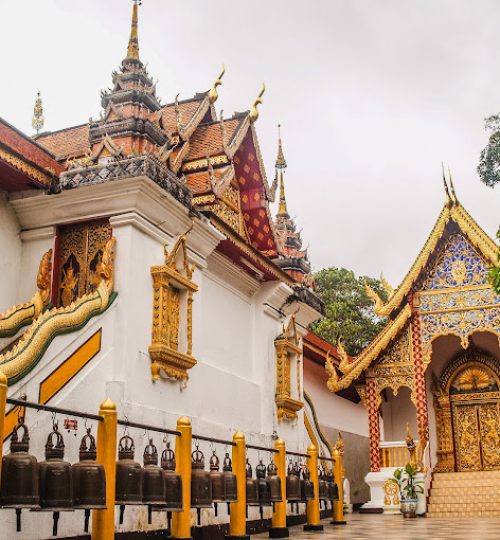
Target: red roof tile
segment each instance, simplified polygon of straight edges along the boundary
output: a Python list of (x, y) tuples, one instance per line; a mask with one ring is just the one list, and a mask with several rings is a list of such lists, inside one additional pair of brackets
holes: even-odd
[(89, 125), (86, 124), (40, 135), (36, 139), (37, 142), (55, 155), (57, 159), (65, 159), (83, 156), (88, 153), (90, 149), (89, 144)]

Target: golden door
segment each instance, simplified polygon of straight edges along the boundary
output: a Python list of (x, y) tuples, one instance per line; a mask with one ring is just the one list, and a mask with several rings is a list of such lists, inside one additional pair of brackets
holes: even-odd
[(476, 403), (469, 401), (453, 404), (453, 419), (455, 438), (455, 448), (457, 471), (491, 470), (500, 469), (500, 417), (499, 402), (495, 401)]

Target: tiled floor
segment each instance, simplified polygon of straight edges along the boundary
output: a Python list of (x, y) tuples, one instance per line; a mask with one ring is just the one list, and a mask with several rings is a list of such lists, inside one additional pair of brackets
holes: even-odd
[[(487, 540), (500, 539), (500, 518), (442, 519), (419, 518), (407, 520), (398, 515), (367, 515), (353, 514), (347, 518), (349, 522), (344, 526), (331, 526), (328, 521), (324, 521), (324, 533), (304, 533), (301, 526), (290, 528), (290, 538), (295, 540), (315, 538), (323, 540), (369, 540), (373, 539), (382, 540), (443, 540), (447, 539), (460, 540)], [(268, 538), (268, 534), (252, 536), (252, 538)]]

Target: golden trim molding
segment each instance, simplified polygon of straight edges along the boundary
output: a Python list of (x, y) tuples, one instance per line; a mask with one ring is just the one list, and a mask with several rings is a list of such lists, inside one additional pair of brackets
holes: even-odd
[(55, 175), (55, 171), (44, 172), (35, 167), (18, 156), (0, 147), (0, 160), (4, 161), (19, 171), (27, 175), (34, 180), (45, 186), (46, 188), (50, 188), (52, 184), (52, 180), (51, 173)]

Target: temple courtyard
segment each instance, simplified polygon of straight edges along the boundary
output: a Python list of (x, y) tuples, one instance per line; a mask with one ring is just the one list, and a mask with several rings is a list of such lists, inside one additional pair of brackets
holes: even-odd
[[(491, 518), (483, 517), (463, 519), (446, 519), (420, 518), (408, 520), (398, 515), (368, 515), (355, 514), (347, 517), (348, 522), (346, 526), (331, 526), (327, 520), (323, 521), (325, 529), (323, 533), (304, 532), (300, 526), (290, 528), (290, 538), (297, 539), (316, 538), (324, 540), (336, 539), (355, 540), (375, 539), (380, 540), (442, 540), (447, 539), (462, 540), (500, 538), (500, 518)], [(268, 532), (252, 538), (269, 538)]]

